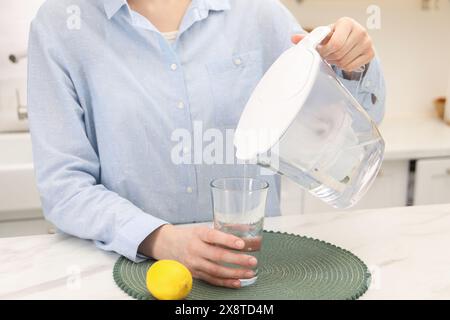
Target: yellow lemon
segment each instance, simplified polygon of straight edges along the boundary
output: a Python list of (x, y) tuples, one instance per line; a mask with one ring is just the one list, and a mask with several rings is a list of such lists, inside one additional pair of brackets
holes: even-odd
[(191, 272), (182, 264), (174, 260), (161, 260), (156, 262), (148, 269), (146, 277), (146, 284), (149, 291), (156, 299), (163, 300), (180, 300), (185, 298), (191, 291), (193, 282)]

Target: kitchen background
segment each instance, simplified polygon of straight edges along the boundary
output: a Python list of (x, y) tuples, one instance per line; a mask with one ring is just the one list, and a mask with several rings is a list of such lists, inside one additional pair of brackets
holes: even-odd
[[(373, 10), (380, 9), (380, 27), (369, 30), (374, 40), (384, 68), (388, 92), (386, 117), (380, 129), (386, 141), (386, 160), (373, 188), (360, 204), (355, 209), (362, 209), (440, 203), (450, 203), (450, 128), (438, 115), (436, 104), (444, 104), (442, 98), (450, 93), (450, 0), (445, 0), (282, 0), (304, 27), (310, 28), (330, 23), (342, 16), (350, 16), (365, 25)], [(30, 138), (27, 132), (26, 109), (26, 58), (20, 59), (26, 52), (29, 23), (43, 0), (0, 0), (0, 237), (55, 232), (54, 228), (43, 220), (33, 175)], [(306, 194), (291, 182), (284, 180), (282, 192), (283, 214), (296, 214), (315, 213), (333, 210)], [(16, 63), (11, 62), (10, 55), (17, 57)]]

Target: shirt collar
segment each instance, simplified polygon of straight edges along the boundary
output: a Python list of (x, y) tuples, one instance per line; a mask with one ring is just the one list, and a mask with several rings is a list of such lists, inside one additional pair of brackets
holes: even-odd
[[(230, 0), (192, 0), (194, 6), (198, 7), (200, 9), (216, 11), (223, 11), (230, 10), (231, 6), (230, 5)], [(127, 1), (125, 0), (103, 0), (105, 12), (109, 20), (124, 6), (128, 6)]]
[(230, 0), (193, 0), (193, 4), (198, 6), (199, 8), (214, 11), (223, 11), (230, 10)]
[(123, 6), (127, 5), (127, 1), (125, 0), (103, 0), (105, 12), (106, 14), (108, 19), (111, 19)]

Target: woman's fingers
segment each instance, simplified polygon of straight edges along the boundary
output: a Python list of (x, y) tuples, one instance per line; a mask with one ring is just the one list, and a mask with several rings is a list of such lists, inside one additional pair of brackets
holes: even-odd
[(239, 280), (233, 279), (227, 279), (217, 278), (210, 275), (206, 273), (201, 271), (198, 271), (194, 273), (194, 277), (209, 283), (213, 285), (218, 286), (232, 288), (239, 288), (241, 285)]
[[(193, 272), (194, 276), (210, 283), (214, 285), (233, 288), (239, 287), (240, 283), (238, 279), (247, 279), (255, 276), (255, 272), (251, 269), (257, 265), (257, 259), (251, 256), (234, 252), (228, 249), (241, 250), (245, 247), (245, 243), (241, 238), (213, 229), (205, 227), (194, 229), (198, 237), (196, 241), (192, 241), (186, 250), (186, 255), (185, 262), (189, 269)], [(228, 263), (242, 267), (240, 268), (234, 268), (221, 265), (221, 263)]]
[(230, 279), (247, 279), (251, 278), (255, 276), (255, 272), (251, 270), (245, 269), (232, 268), (223, 266), (205, 259), (201, 259), (197, 261), (196, 270), (208, 274), (213, 277), (217, 278)]
[(297, 44), (305, 38), (307, 34), (296, 34), (291, 37), (291, 39), (292, 43)]
[(205, 227), (198, 229), (200, 239), (205, 242), (211, 244), (217, 245), (225, 247), (232, 249), (239, 250), (243, 249), (245, 245), (244, 241), (240, 238), (233, 235), (229, 234), (210, 228)]
[(244, 267), (251, 268), (257, 266), (257, 259), (254, 257), (249, 255), (238, 253), (233, 252), (229, 250), (207, 244), (203, 244), (199, 249), (203, 257), (211, 261), (216, 262), (228, 263)]
[(364, 54), (364, 51), (357, 47), (354, 48), (354, 49), (347, 53), (347, 55), (341, 59), (332, 59), (328, 60), (327, 58), (328, 63), (333, 64), (337, 66), (342, 69), (346, 66), (347, 66), (362, 55)]
[(328, 42), (324, 42), (323, 45), (318, 48), (318, 50), (322, 57), (328, 61), (329, 63), (337, 66), (345, 71), (353, 71), (370, 62), (375, 57), (372, 40), (364, 27), (351, 18), (340, 18), (334, 26), (333, 33)]
[(361, 67), (361, 66), (365, 65), (371, 61), (374, 58), (366, 55), (363, 55), (357, 58), (349, 64), (342, 67), (343, 70), (347, 72), (350, 72), (355, 71)]
[(341, 60), (350, 53), (358, 46), (360, 39), (359, 31), (355, 28), (351, 30), (351, 33), (342, 48), (324, 57), (327, 61), (339, 61)]
[[(365, 28), (354, 20), (350, 18), (345, 17), (340, 19), (333, 25), (331, 27), (333, 31), (322, 43), (317, 49), (321, 56), (331, 64), (335, 65), (345, 71), (353, 71), (368, 63), (374, 58), (375, 54), (372, 41)], [(295, 44), (301, 41), (306, 35), (293, 35), (291, 41)]]
[[(374, 55), (374, 52), (371, 46), (371, 42), (369, 38), (365, 40), (361, 41), (357, 46), (342, 59), (338, 62), (340, 63), (340, 67), (344, 68), (350, 65), (356, 60), (360, 57), (362, 56), (366, 57), (367, 60), (362, 62), (365, 64), (369, 62), (373, 59)], [(359, 65), (357, 68), (360, 67)]]
[(324, 41), (322, 45), (318, 49), (318, 50), (322, 57), (326, 58), (326, 57), (343, 49), (344, 49), (346, 43), (351, 33), (353, 26), (350, 20), (340, 19), (334, 26), (333, 32), (331, 36), (328, 41)]

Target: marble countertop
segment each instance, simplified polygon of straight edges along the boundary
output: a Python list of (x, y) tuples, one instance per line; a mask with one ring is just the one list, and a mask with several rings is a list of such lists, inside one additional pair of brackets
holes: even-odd
[(434, 114), (428, 115), (408, 115), (404, 114), (396, 117), (387, 117), (380, 126), (380, 131), (386, 143), (385, 160), (395, 160), (418, 159), (437, 157), (450, 157), (450, 126), (444, 123), (444, 121), (438, 118)]
[[(361, 299), (450, 299), (450, 256), (447, 251), (450, 246), (450, 205), (429, 206), (360, 211), (352, 212), (286, 216), (266, 219), (266, 229), (295, 233), (321, 239), (335, 244), (353, 252), (366, 262), (373, 275), (371, 287)], [(42, 235), (36, 236), (0, 239), (0, 299), (130, 299), (115, 284), (112, 277), (112, 268), (118, 256), (113, 253), (104, 252), (96, 248), (92, 242), (63, 235)]]

